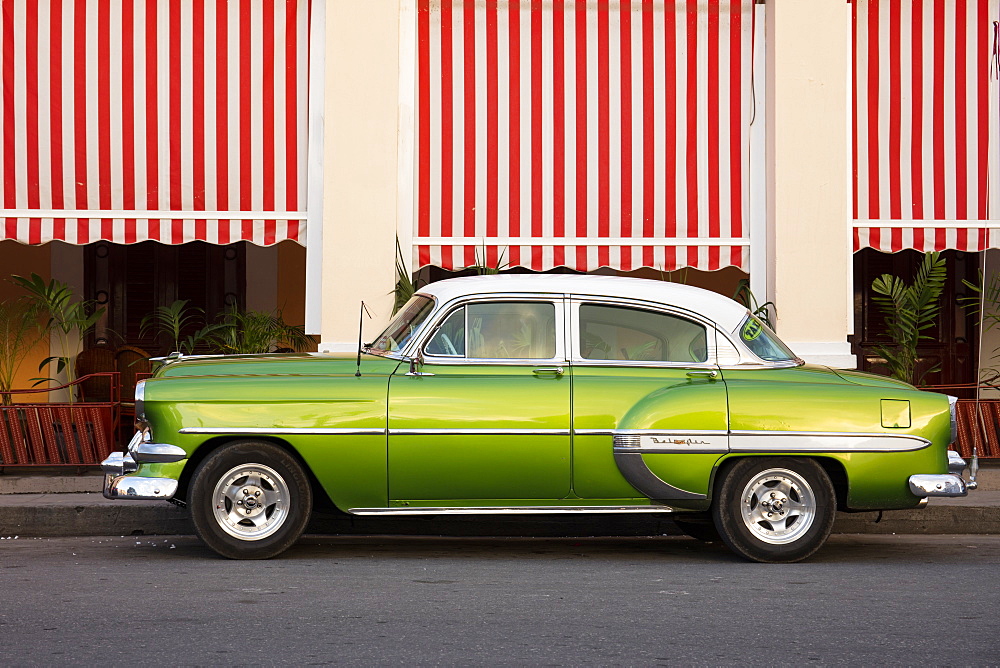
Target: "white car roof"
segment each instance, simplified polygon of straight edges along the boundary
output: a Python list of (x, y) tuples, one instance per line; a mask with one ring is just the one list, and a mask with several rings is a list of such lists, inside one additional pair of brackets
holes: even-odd
[(590, 275), (544, 274), (503, 274), (455, 278), (431, 283), (419, 289), (417, 293), (434, 297), (445, 303), (461, 296), (497, 293), (539, 293), (636, 299), (678, 307), (701, 315), (713, 321), (726, 331), (734, 332), (749, 312), (746, 307), (731, 299), (705, 289), (674, 283), (645, 279)]

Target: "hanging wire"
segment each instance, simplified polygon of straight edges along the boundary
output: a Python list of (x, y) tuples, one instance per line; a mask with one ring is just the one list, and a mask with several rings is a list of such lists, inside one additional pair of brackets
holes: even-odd
[(998, 42), (1000, 42), (1000, 21), (992, 21), (993, 37), (993, 42), (990, 63), (990, 77), (994, 79), (1000, 79), (1000, 48), (998, 48)]
[[(980, 274), (982, 283), (980, 291), (980, 307), (979, 311), (975, 406), (974, 413), (975, 426), (972, 430), (973, 442), (973, 456), (977, 453), (981, 435), (984, 445), (988, 442), (986, 423), (981, 406), (981, 397), (984, 386), (982, 378), (986, 290), (986, 260), (990, 245), (988, 237), (985, 247), (981, 253)], [(1000, 21), (993, 20), (992, 25), (992, 44), (989, 77), (994, 80), (1000, 80)], [(989, 191), (992, 187), (992, 179), (987, 179), (987, 195), (986, 199), (987, 213), (987, 218), (991, 218), (992, 212), (989, 208), (991, 198)], [(991, 234), (987, 229), (986, 234)]]

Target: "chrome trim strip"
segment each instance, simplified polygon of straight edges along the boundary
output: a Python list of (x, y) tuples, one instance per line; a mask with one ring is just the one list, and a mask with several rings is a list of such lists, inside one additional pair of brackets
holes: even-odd
[(720, 365), (719, 368), (723, 370), (771, 369), (776, 369), (793, 368), (805, 365), (805, 361), (797, 357), (793, 360), (779, 361), (762, 363), (758, 362), (753, 362), (743, 363), (736, 365)]
[(179, 430), (179, 434), (227, 434), (238, 435), (242, 434), (253, 435), (284, 434), (311, 435), (399, 435), (563, 435), (567, 436), (571, 433), (569, 429), (391, 429), (387, 430), (380, 428), (284, 428), (212, 427), (190, 427)]
[[(729, 432), (722, 430), (684, 431), (667, 431), (660, 429), (574, 429), (573, 434), (577, 436), (619, 436), (632, 435), (641, 436), (712, 437), (729, 436), (729, 450), (735, 452), (770, 452), (774, 451), (789, 452), (891, 452), (920, 450), (931, 445), (930, 441), (920, 437), (902, 434), (831, 432), (760, 431), (740, 430)], [(687, 448), (669, 448), (668, 452), (694, 452)], [(726, 452), (719, 446), (706, 448), (708, 452)], [(830, 443), (834, 439), (841, 439), (841, 443)], [(789, 443), (790, 439), (800, 439), (795, 443)], [(651, 452), (644, 448), (641, 452)]]
[(521, 506), (499, 507), (432, 507), (352, 508), (347, 511), (355, 515), (429, 515), (433, 514), (466, 515), (553, 514), (612, 514), (635, 513), (672, 513), (674, 509), (664, 506), (651, 505), (647, 506)]
[(675, 430), (653, 429), (617, 429), (610, 432), (616, 435), (632, 435), (645, 436), (643, 435), (656, 436), (662, 435), (669, 436), (728, 436), (730, 432), (726, 430)]
[(778, 431), (733, 431), (730, 435), (730, 450), (734, 452), (902, 452), (919, 450), (932, 445), (929, 440), (917, 436), (901, 434), (868, 433), (812, 432)]
[(578, 367), (652, 368), (673, 369), (714, 370), (720, 369), (719, 365), (709, 362), (702, 363), (684, 362), (666, 362), (623, 360), (599, 360), (583, 358), (574, 358), (571, 366)]
[(186, 434), (264, 435), (275, 434), (298, 435), (385, 435), (387, 431), (383, 428), (290, 428), (270, 427), (264, 428), (242, 427), (189, 427), (180, 429), (178, 433)]
[(171, 444), (154, 443), (146, 441), (141, 441), (134, 449), (130, 447), (130, 451), (135, 461), (143, 463), (171, 463), (183, 460), (188, 457), (186, 451), (179, 447)]
[(586, 436), (598, 435), (663, 435), (667, 434), (681, 436), (726, 436), (730, 433), (725, 430), (700, 430), (696, 431), (674, 430), (667, 431), (662, 429), (573, 429), (574, 435), (588, 435)]
[(422, 359), (424, 365), (433, 366), (506, 366), (533, 367), (543, 367), (555, 365), (570, 366), (567, 361), (558, 357), (548, 358), (475, 358), (442, 356), (425, 354)]
[(790, 436), (830, 436), (847, 437), (866, 436), (896, 438), (919, 438), (905, 434), (878, 433), (868, 432), (837, 432), (815, 431), (771, 430), (731, 430), (730, 434), (734, 436), (748, 436), (767, 435)]
[(392, 436), (413, 435), (473, 435), (477, 436), (488, 435), (549, 435), (570, 436), (570, 430), (566, 429), (491, 429), (485, 428), (483, 429), (389, 429), (388, 433)]
[(674, 487), (668, 484), (655, 475), (647, 466), (640, 452), (623, 452), (616, 449), (613, 455), (616, 463), (624, 478), (635, 488), (643, 494), (654, 500), (701, 500), (706, 499), (706, 495), (694, 493)]

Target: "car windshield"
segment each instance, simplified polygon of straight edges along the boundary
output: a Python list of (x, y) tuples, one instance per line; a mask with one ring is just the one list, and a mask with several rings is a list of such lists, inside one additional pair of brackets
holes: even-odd
[(414, 295), (397, 313), (392, 319), (387, 327), (369, 347), (372, 352), (394, 352), (402, 348), (414, 333), (426, 319), (432, 311), (434, 303), (431, 298), (421, 295)]
[(749, 314), (737, 330), (740, 340), (756, 355), (764, 361), (795, 361), (797, 358), (765, 323), (755, 316)]

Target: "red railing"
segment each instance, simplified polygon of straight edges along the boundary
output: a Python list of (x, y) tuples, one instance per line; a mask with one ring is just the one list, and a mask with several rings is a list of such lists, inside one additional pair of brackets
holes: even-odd
[(955, 448), (963, 457), (970, 458), (974, 445), (980, 458), (1000, 458), (1000, 403), (1000, 399), (982, 399), (978, 401), (971, 399), (958, 399), (957, 407), (958, 437)]
[(971, 457), (974, 446), (980, 458), (1000, 458), (1000, 399), (978, 399), (961, 397), (974, 397), (979, 391), (986, 390), (998, 391), (1000, 387), (990, 384), (958, 384), (923, 386), (922, 389), (960, 396), (956, 406), (958, 434), (954, 448), (965, 458)]
[(52, 388), (8, 391), (0, 393), (3, 400), (64, 390), (74, 393), (79, 389), (96, 383), (110, 386), (110, 400), (93, 402), (83, 401), (43, 403), (0, 403), (0, 467), (45, 466), (88, 466), (98, 464), (118, 447), (117, 434), (121, 406), (118, 373), (107, 372), (87, 375), (70, 384)]

